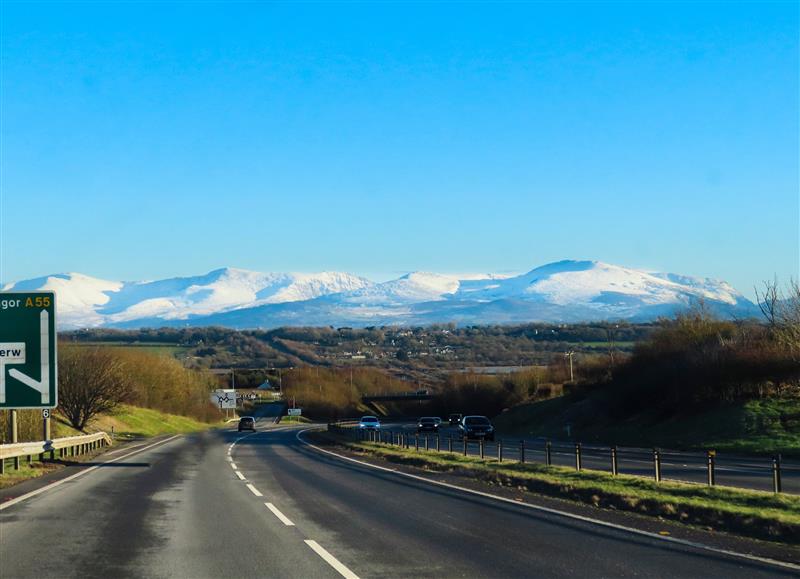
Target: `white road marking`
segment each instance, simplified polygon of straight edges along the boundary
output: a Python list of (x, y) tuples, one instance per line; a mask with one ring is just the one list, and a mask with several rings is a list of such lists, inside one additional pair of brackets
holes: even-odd
[(339, 573), (347, 579), (359, 579), (359, 577), (340, 562), (332, 555), (315, 541), (313, 540), (305, 540), (304, 542)]
[(658, 534), (609, 522), (534, 504), (521, 502), (484, 492), (471, 489), (384, 467), (355, 459), (324, 449), (304, 440), (301, 435), (307, 432), (318, 429), (309, 428), (296, 433), (296, 439), (303, 444), (325, 454), (370, 468), (379, 470), (434, 485), (514, 505), (597, 525), (658, 540), (741, 559), (748, 560), (794, 570), (800, 570), (800, 565), (783, 561), (736, 552), (711, 546), (696, 542)]
[(249, 490), (256, 496), (259, 497), (263, 497), (262, 493), (251, 484), (247, 483), (246, 485)]
[(65, 483), (87, 474), (107, 464), (114, 463), (145, 451), (160, 445), (166, 444), (182, 435), (174, 435), (172, 437), (162, 440), (140, 449), (94, 466), (93, 466), (40, 488), (0, 504), (0, 511), (8, 508), (29, 498), (36, 496)]
[(230, 465), (231, 466), (233, 470), (238, 470), (237, 465), (235, 463), (231, 462)]
[(236, 475), (237, 475), (240, 480), (246, 480), (245, 477), (239, 470), (234, 471)]
[(272, 504), (273, 503), (266, 502), (265, 505), (278, 519), (282, 521), (284, 525), (289, 526), (294, 526), (294, 523)]

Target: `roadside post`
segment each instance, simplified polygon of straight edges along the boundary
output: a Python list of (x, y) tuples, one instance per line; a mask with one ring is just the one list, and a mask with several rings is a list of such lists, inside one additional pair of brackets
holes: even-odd
[(452, 435), (449, 435), (448, 438), (448, 452), (453, 452), (453, 442)]
[(419, 451), (419, 438), (418, 434), (415, 434), (415, 451)]
[(547, 440), (545, 444), (545, 463), (548, 467), (552, 465), (552, 446), (551, 441)]
[(520, 463), (525, 463), (525, 443), (524, 439), (520, 441), (520, 450), (519, 448), (520, 456)]
[(709, 486), (715, 486), (715, 454), (716, 454), (714, 450), (708, 450), (707, 453), (707, 482)]
[(465, 435), (463, 438), (463, 455), (466, 456), (467, 456), (468, 452), (468, 441)]
[(772, 464), (773, 492), (777, 494), (782, 492), (781, 471), (781, 455), (779, 454), (773, 457)]
[[(16, 409), (12, 409), (10, 413), (11, 444), (18, 443), (18, 414)], [(20, 459), (18, 456), (13, 458), (13, 466), (14, 470), (19, 470), (20, 466)]]
[(503, 460), (503, 444), (502, 439), (499, 439), (497, 443), (498, 462), (502, 462)]
[(441, 448), (440, 439), (440, 435), (437, 431), (436, 438), (436, 451), (439, 452), (440, 452)]
[(661, 455), (659, 449), (653, 449), (654, 471), (654, 476), (655, 482), (661, 482), (662, 478), (661, 473)]
[(611, 446), (611, 468), (613, 476), (617, 476), (619, 471), (618, 468), (618, 452), (616, 446)]
[(425, 451), (429, 451), (429, 436), (426, 434), (424, 438), (425, 442)]
[(582, 468), (581, 443), (579, 442), (575, 444), (575, 461), (576, 471), (581, 471)]
[(483, 437), (482, 436), (479, 440), (479, 454), (481, 459), (484, 459), (485, 453), (485, 442)]

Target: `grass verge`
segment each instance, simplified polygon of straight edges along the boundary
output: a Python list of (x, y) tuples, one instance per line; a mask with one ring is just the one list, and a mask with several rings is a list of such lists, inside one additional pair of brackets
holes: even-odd
[(392, 462), (475, 479), (489, 484), (510, 487), (523, 491), (577, 501), (604, 508), (633, 512), (725, 532), (790, 544), (800, 544), (800, 497), (721, 487), (709, 487), (673, 482), (658, 483), (637, 477), (622, 475), (616, 476), (596, 471), (584, 470), (579, 473), (569, 468), (531, 463), (506, 462), (500, 463), (495, 459), (484, 460), (455, 453), (401, 449), (384, 444), (348, 441), (344, 437), (327, 435), (338, 443), (358, 452)]
[(127, 439), (138, 437), (148, 437), (166, 434), (175, 434), (196, 432), (208, 429), (217, 425), (198, 421), (188, 417), (164, 413), (156, 410), (127, 405), (122, 405), (111, 415), (101, 416), (92, 423), (92, 429), (96, 431), (102, 430), (111, 433), (112, 425), (116, 438)]

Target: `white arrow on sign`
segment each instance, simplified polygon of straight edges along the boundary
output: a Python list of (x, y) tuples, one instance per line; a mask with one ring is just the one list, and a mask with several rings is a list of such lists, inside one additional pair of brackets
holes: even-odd
[[(50, 375), (49, 360), (49, 315), (47, 310), (42, 310), (40, 316), (40, 337), (41, 369), (40, 380), (36, 380), (15, 369), (9, 370), (9, 376), (38, 391), (41, 396), (41, 404), (49, 404), (49, 379)], [(5, 402), (5, 385), (2, 384), (3, 388), (0, 392), (0, 402)]]

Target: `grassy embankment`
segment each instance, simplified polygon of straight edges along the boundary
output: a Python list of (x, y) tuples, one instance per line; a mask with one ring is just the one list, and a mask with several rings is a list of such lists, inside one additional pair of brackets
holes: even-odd
[(603, 391), (587, 395), (577, 394), (516, 407), (497, 417), (495, 423), (501, 433), (507, 436), (540, 436), (557, 439), (566, 439), (565, 425), (570, 424), (573, 440), (635, 446), (656, 446), (679, 449), (714, 449), (720, 451), (770, 454), (781, 453), (787, 456), (800, 456), (800, 398), (775, 398), (725, 403), (678, 414), (664, 418), (655, 407), (653, 412), (641, 412), (619, 421), (605, 413), (608, 404)]
[(392, 462), (439, 472), (445, 472), (517, 490), (576, 501), (604, 508), (628, 511), (678, 522), (758, 538), (800, 545), (800, 497), (721, 487), (712, 487), (673, 482), (657, 482), (627, 475), (612, 476), (603, 472), (583, 470), (579, 473), (569, 468), (530, 463), (500, 462), (495, 459), (482, 460), (476, 457), (466, 457), (457, 453), (407, 450), (376, 443), (355, 443), (336, 436), (336, 441), (356, 451)]

